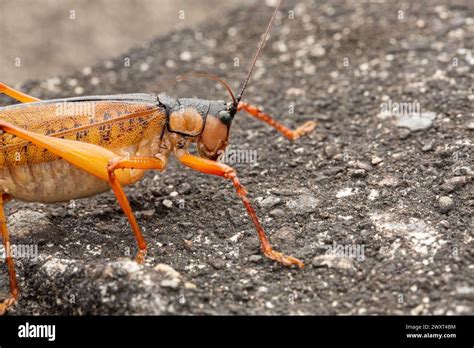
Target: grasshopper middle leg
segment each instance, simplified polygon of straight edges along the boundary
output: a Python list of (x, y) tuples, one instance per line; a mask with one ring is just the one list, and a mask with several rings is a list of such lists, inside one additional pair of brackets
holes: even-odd
[(119, 181), (117, 179), (115, 173), (116, 170), (125, 169), (142, 169), (146, 170), (150, 169), (159, 170), (163, 170), (166, 165), (166, 161), (155, 157), (147, 156), (135, 156), (124, 158), (119, 157), (110, 160), (107, 166), (107, 169), (109, 177), (109, 182), (117, 198), (122, 209), (128, 218), (135, 236), (139, 250), (135, 260), (139, 263), (143, 263), (147, 252), (147, 244), (143, 237), (140, 229)]
[(141, 157), (121, 158), (111, 151), (96, 145), (92, 144), (52, 137), (30, 132), (0, 120), (0, 130), (14, 135), (24, 140), (29, 141), (37, 146), (44, 148), (80, 169), (105, 181), (109, 182), (121, 206), (129, 221), (135, 236), (140, 251), (137, 256), (137, 261), (142, 262), (146, 253), (146, 244), (140, 230), (129, 204), (117, 174), (116, 169), (156, 169), (160, 170), (164, 169), (166, 163), (158, 158), (146, 157)]

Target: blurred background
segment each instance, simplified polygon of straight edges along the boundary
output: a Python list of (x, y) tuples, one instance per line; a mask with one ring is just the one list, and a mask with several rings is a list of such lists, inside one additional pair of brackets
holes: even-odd
[[(141, 46), (154, 37), (185, 27), (191, 27), (201, 22), (210, 21), (233, 7), (254, 2), (256, 0), (199, 0), (199, 6), (196, 6), (197, 1), (187, 0), (15, 0), (0, 0), (0, 80), (8, 84), (16, 84), (28, 79), (42, 79), (57, 75), (68, 74), (75, 70), (118, 55), (135, 46)], [(21, 66), (17, 66), (19, 57)]]

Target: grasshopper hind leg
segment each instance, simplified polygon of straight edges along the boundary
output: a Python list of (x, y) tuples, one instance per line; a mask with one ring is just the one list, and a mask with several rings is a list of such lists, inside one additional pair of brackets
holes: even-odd
[(40, 101), (40, 99), (33, 97), (22, 92), (14, 89), (10, 87), (5, 84), (0, 82), (0, 94), (4, 94), (20, 102), (25, 103)]
[(9, 297), (0, 303), (0, 315), (3, 315), (7, 310), (17, 302), (19, 295), (19, 290), (16, 275), (15, 268), (15, 264), (13, 258), (11, 254), (11, 250), (10, 239), (8, 229), (6, 223), (6, 217), (4, 211), (4, 203), (10, 199), (9, 195), (3, 194), (0, 197), (0, 219), (2, 240), (4, 248), (5, 259), (8, 270), (9, 278), (10, 293)]

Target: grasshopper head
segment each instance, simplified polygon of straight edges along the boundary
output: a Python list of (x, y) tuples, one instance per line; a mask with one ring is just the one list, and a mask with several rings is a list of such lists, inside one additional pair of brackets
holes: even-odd
[(167, 130), (173, 134), (190, 139), (196, 142), (197, 148), (201, 157), (213, 160), (217, 160), (219, 156), (223, 153), (228, 143), (229, 133), (234, 116), (237, 110), (234, 103), (227, 104), (223, 101), (214, 101), (184, 98), (176, 100), (166, 99), (162, 96), (161, 100), (166, 102), (165, 105), (168, 111)]
[(219, 157), (225, 150), (228, 144), (230, 129), (236, 110), (231, 104), (226, 104), (221, 101), (217, 102), (211, 102), (211, 107), (207, 116), (203, 131), (199, 138), (197, 140), (197, 148), (201, 157), (213, 160), (217, 160)]

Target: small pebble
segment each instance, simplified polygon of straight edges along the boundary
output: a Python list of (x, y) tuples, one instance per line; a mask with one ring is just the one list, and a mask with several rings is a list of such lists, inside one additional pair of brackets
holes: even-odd
[(319, 201), (317, 200), (315, 196), (305, 194), (300, 196), (296, 199), (291, 200), (286, 204), (287, 208), (291, 209), (295, 214), (300, 215), (316, 212), (317, 210), (318, 205)]
[(259, 206), (263, 207), (264, 208), (271, 208), (277, 205), (281, 202), (281, 199), (278, 197), (272, 196), (270, 196), (266, 198), (259, 202)]
[(272, 239), (279, 242), (283, 243), (287, 243), (295, 240), (297, 233), (298, 232), (294, 229), (289, 227), (284, 226), (279, 229), (272, 234)]
[(32, 233), (50, 228), (51, 227), (51, 223), (47, 215), (43, 213), (38, 212), (28, 209), (23, 209), (9, 216), (8, 223), (11, 235), (23, 237), (27, 236)]
[(178, 191), (182, 194), (188, 194), (191, 190), (192, 188), (190, 184), (186, 182), (184, 183), (183, 183), (178, 187)]
[(74, 93), (77, 94), (83, 94), (84, 92), (84, 88), (80, 86), (76, 86), (74, 89)]
[(196, 289), (197, 287), (197, 285), (193, 283), (189, 282), (185, 282), (184, 285), (185, 288), (188, 289), (193, 290), (191, 289)]
[(394, 187), (398, 186), (399, 182), (398, 179), (395, 178), (390, 176), (387, 176), (379, 182), (378, 181), (378, 186), (393, 187)]
[(179, 285), (181, 281), (181, 274), (171, 267), (171, 266), (164, 264), (160, 263), (162, 264), (159, 264), (154, 267), (155, 271), (156, 271), (162, 274), (164, 278), (161, 282), (160, 285), (163, 287), (167, 287), (175, 289), (178, 288)]
[(454, 205), (454, 203), (452, 199), (450, 197), (446, 196), (441, 196), (438, 201), (440, 210), (442, 213), (446, 213), (453, 209)]
[(398, 136), (399, 134), (399, 139), (403, 140), (407, 139), (410, 135), (411, 133), (410, 129), (404, 128), (400, 130), (399, 129)]
[(67, 84), (68, 82), (68, 85), (72, 87), (77, 86), (78, 83), (77, 79), (68, 79)]
[(168, 208), (171, 208), (173, 205), (172, 201), (171, 201), (167, 199), (166, 199), (164, 200), (163, 201), (163, 205)]
[(367, 172), (365, 170), (361, 169), (350, 170), (349, 172), (351, 176), (351, 177), (356, 178), (360, 178), (365, 177), (367, 176)]
[(141, 211), (139, 213), (140, 217), (143, 218), (148, 219), (154, 216), (155, 212), (155, 210), (153, 209), (149, 210), (147, 210)]
[(249, 257), (249, 261), (256, 263), (262, 260), (262, 256), (260, 255), (252, 255)]
[(439, 225), (445, 229), (448, 229), (449, 227), (449, 222), (445, 220), (441, 220), (439, 223)]
[(372, 189), (369, 194), (368, 197), (369, 200), (372, 201), (377, 200), (375, 199), (379, 196), (379, 192), (377, 190), (373, 189)]
[(349, 196), (353, 195), (354, 191), (352, 188), (348, 187), (340, 190), (336, 193), (336, 197), (339, 198), (349, 197)]
[(462, 186), (468, 182), (468, 177), (466, 176), (457, 176), (459, 177), (454, 177), (450, 179), (445, 180), (445, 181), (440, 187), (443, 191), (448, 192), (452, 192), (456, 189)]
[(223, 269), (225, 266), (225, 265), (224, 261), (218, 259), (216, 260), (211, 261), (211, 265), (214, 269), (219, 270)]
[(329, 145), (324, 148), (324, 152), (327, 158), (330, 159), (334, 157), (338, 152), (339, 150), (337, 146), (333, 145)]
[(165, 63), (166, 68), (174, 68), (176, 67), (176, 63), (172, 60), (167, 60)]
[(333, 255), (320, 255), (313, 258), (312, 263), (313, 267), (325, 267), (338, 269), (351, 270), (356, 270), (354, 264), (353, 259), (348, 257)]
[(269, 214), (271, 217), (275, 218), (279, 217), (284, 216), (285, 213), (284, 212), (282, 209), (276, 209), (272, 210)]
[(377, 156), (373, 156), (375, 157), (372, 157), (371, 162), (372, 165), (376, 165), (380, 164), (383, 160), (383, 159)]
[(188, 62), (192, 60), (192, 54), (188, 51), (184, 51), (180, 54), (180, 58), (183, 62), (184, 61)]
[(433, 143), (427, 143), (429, 144), (425, 144), (422, 148), (422, 151), (425, 152), (431, 151), (433, 148)]
[(92, 77), (90, 81), (90, 84), (94, 86), (99, 84), (100, 83), (100, 79), (97, 77)]
[(355, 161), (357, 162), (351, 163), (352, 167), (360, 169), (367, 171), (369, 171), (373, 170), (373, 166), (368, 163), (360, 161)]
[(458, 286), (456, 290), (456, 295), (457, 297), (469, 300), (474, 300), (474, 287), (470, 286)]
[(421, 304), (417, 306), (410, 311), (410, 314), (416, 316), (420, 315), (423, 312), (424, 308), (424, 304)]
[(85, 67), (82, 69), (82, 73), (85, 77), (86, 76), (90, 75), (92, 71), (91, 67)]
[(149, 64), (145, 62), (144, 62), (140, 64), (140, 67), (139, 67), (142, 72), (144, 72), (148, 70), (149, 68)]
[(400, 117), (397, 126), (407, 129), (411, 131), (417, 131), (429, 129), (432, 125), (436, 117), (436, 113), (432, 112), (423, 112), (420, 114), (415, 114), (403, 116)]

